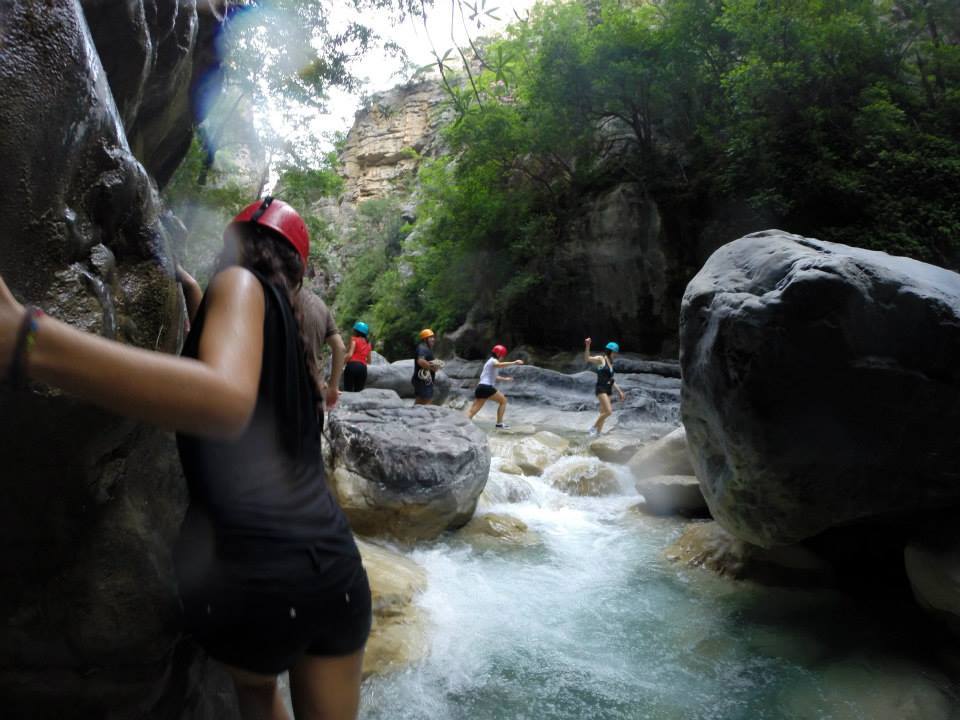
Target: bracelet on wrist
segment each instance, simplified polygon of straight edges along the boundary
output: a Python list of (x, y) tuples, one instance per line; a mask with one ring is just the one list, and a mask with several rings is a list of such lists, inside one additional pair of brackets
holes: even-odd
[(16, 389), (23, 388), (27, 375), (26, 370), (28, 358), (36, 342), (37, 332), (39, 327), (38, 320), (46, 314), (41, 309), (28, 305), (25, 310), (23, 319), (17, 334), (13, 355), (7, 378), (8, 382)]

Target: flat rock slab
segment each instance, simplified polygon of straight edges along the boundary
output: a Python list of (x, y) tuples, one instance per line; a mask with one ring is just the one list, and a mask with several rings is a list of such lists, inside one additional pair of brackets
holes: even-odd
[(699, 482), (695, 476), (681, 475), (657, 476), (636, 481), (636, 490), (644, 497), (643, 510), (647, 513), (658, 516), (678, 515), (688, 517), (702, 516), (707, 513), (707, 505), (700, 488)]

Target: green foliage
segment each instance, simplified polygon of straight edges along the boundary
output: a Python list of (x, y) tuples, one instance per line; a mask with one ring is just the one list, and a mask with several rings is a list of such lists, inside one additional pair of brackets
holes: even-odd
[[(478, 305), (498, 323), (548, 290), (571, 282), (557, 254), (586, 200), (623, 181), (637, 181), (657, 202), (665, 222), (693, 265), (699, 250), (746, 232), (772, 227), (960, 267), (960, 4), (953, 0), (663, 0), (654, 2), (603, 1), (587, 4), (572, 1), (535, 5), (527, 20), (512, 25), (504, 35), (437, 58), (455, 118), (445, 132), (451, 155), (421, 164), (416, 224), (399, 257), (379, 250), (362, 279), (370, 291), (362, 301), (385, 331), (407, 345), (418, 326), (431, 325), (438, 331), (454, 329)], [(464, 61), (459, 77), (453, 72), (458, 54)]]

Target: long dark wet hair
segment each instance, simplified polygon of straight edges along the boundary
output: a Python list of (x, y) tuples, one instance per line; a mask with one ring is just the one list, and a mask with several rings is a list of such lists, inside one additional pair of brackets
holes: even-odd
[(304, 270), (300, 255), (288, 241), (272, 230), (261, 225), (247, 222), (233, 224), (227, 227), (224, 249), (218, 259), (215, 273), (234, 265), (239, 265), (260, 274), (270, 283), (285, 293), (293, 310), (297, 325), (308, 373), (319, 405), (322, 401), (322, 376), (313, 356), (307, 349), (312, 346), (305, 334), (304, 312), (300, 296)]

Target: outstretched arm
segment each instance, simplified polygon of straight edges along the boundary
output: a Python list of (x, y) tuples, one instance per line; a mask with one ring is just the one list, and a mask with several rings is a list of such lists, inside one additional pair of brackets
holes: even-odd
[[(207, 312), (197, 360), (141, 349), (85, 333), (50, 317), (40, 317), (35, 341), (25, 365), (30, 378), (55, 386), (112, 412), (191, 434), (227, 439), (238, 436), (247, 427), (256, 403), (263, 348), (264, 293), (255, 275), (239, 267), (232, 267), (219, 274), (210, 285)], [(0, 375), (8, 371), (17, 331), (23, 320), (24, 311), (0, 278)]]
[(602, 364), (603, 360), (603, 356), (590, 356), (590, 350), (592, 339), (586, 337), (583, 357), (585, 363), (597, 365)]

